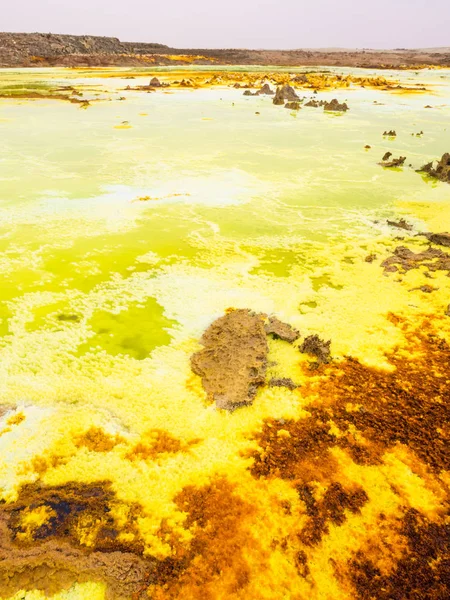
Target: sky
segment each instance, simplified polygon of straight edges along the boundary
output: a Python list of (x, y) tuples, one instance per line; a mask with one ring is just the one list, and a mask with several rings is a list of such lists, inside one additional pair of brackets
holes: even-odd
[(125, 41), (156, 42), (182, 48), (254, 48), (279, 49), (334, 47), (363, 48), (404, 48), (450, 46), (450, 0), (314, 0), (201, 0), (43, 0), (1, 0), (5, 3), (0, 12), (0, 31), (82, 34), (113, 36)]

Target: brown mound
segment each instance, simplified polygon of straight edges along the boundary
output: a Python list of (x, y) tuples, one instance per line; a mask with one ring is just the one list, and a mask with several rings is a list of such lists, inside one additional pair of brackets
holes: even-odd
[(342, 112), (346, 112), (349, 108), (347, 104), (345, 102), (343, 103), (339, 103), (337, 99), (334, 99), (330, 101), (332, 102), (325, 102), (324, 105), (324, 111)]
[(265, 325), (265, 330), (267, 334), (271, 334), (275, 337), (291, 343), (297, 340), (300, 335), (299, 331), (292, 327), (292, 326), (281, 321), (276, 317), (270, 316), (268, 321)]
[(415, 268), (422, 266), (433, 272), (439, 270), (447, 271), (450, 275), (450, 255), (439, 249), (431, 248), (421, 252), (415, 253), (403, 246), (399, 246), (394, 251), (393, 255), (384, 260), (381, 265), (384, 269), (385, 273), (401, 271), (405, 272)]
[(300, 348), (300, 352), (305, 353), (312, 355), (316, 357), (319, 364), (325, 364), (329, 363), (331, 358), (330, 349), (331, 340), (325, 342), (325, 341), (320, 338), (316, 335), (313, 335), (306, 337), (303, 343)]
[(443, 233), (425, 233), (421, 234), (423, 235), (431, 242), (435, 244), (450, 247), (450, 233), (445, 232)]
[(209, 399), (215, 402), (217, 407), (233, 411), (240, 406), (251, 404), (259, 386), (264, 385), (267, 363), (268, 347), (264, 325), (266, 315), (253, 313), (246, 309), (238, 309), (230, 312), (212, 323), (205, 332), (200, 340), (205, 348), (191, 356), (191, 365), (193, 372), (202, 377), (202, 383)]

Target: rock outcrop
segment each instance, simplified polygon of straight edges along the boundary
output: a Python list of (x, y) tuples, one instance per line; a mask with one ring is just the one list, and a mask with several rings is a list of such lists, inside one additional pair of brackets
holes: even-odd
[(276, 89), (275, 96), (273, 102), (276, 105), (283, 105), (285, 101), (292, 102), (297, 101), (297, 103), (300, 99), (291, 85), (285, 84), (286, 85), (280, 86)]
[(205, 348), (191, 356), (191, 370), (201, 377), (203, 387), (209, 399), (215, 402), (217, 408), (233, 411), (238, 408), (252, 403), (258, 388), (266, 383), (267, 358), (269, 350), (267, 339), (267, 334), (291, 343), (298, 339), (299, 333), (296, 329), (273, 316), (269, 318), (265, 313), (255, 313), (247, 309), (236, 309), (217, 319), (206, 329), (200, 341)]
[(275, 92), (271, 89), (268, 83), (265, 83), (259, 91), (258, 94), (261, 95), (274, 95)]
[[(390, 161), (381, 161), (379, 164), (384, 167), (387, 168), (399, 167), (403, 165), (406, 159), (406, 157), (399, 156), (401, 157), (393, 159)], [(386, 154), (390, 154), (392, 153), (388, 153)]]
[(436, 166), (437, 167), (433, 167), (433, 162), (428, 163), (422, 166), (418, 171), (426, 173), (432, 177), (444, 182), (450, 183), (450, 153), (444, 153), (440, 160), (439, 160)]
[(270, 334), (277, 338), (281, 339), (290, 343), (292, 343), (298, 339), (300, 335), (299, 331), (292, 327), (292, 326), (281, 321), (275, 316), (270, 317), (265, 325), (265, 330), (267, 334)]
[(423, 235), (431, 242), (435, 244), (450, 247), (450, 233), (446, 232), (442, 232), (444, 233), (425, 233), (421, 234)]
[(191, 357), (191, 369), (202, 378), (202, 383), (209, 399), (214, 401), (217, 407), (232, 411), (241, 406), (251, 404), (259, 386), (265, 383), (267, 363), (268, 346), (264, 325), (265, 315), (254, 313), (246, 309), (239, 309), (230, 312), (212, 323), (205, 332), (200, 340), (204, 348)]
[(344, 102), (345, 103), (339, 103), (337, 99), (334, 99), (330, 101), (332, 102), (325, 102), (324, 106), (324, 110), (326, 111), (335, 112), (345, 112), (349, 109), (348, 105)]
[(288, 102), (285, 104), (285, 108), (292, 110), (299, 110), (300, 108), (300, 103), (298, 102)]
[(395, 130), (390, 130), (388, 131), (384, 131), (383, 136), (394, 137), (398, 136)]
[(331, 340), (327, 341), (322, 340), (318, 335), (312, 335), (307, 337), (306, 337), (299, 349), (300, 349), (300, 352), (312, 355), (316, 357), (318, 365), (323, 364), (328, 364), (331, 359), (331, 355), (330, 350)]
[(419, 253), (415, 253), (406, 247), (400, 245), (394, 251), (393, 255), (385, 259), (381, 264), (385, 273), (398, 271), (405, 272), (420, 267), (425, 267), (429, 271), (434, 272), (439, 270), (446, 271), (450, 274), (450, 255), (437, 248), (429, 248)]

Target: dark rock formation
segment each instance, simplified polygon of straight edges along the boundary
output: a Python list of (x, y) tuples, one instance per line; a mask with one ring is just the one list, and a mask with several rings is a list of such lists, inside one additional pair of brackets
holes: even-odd
[(406, 220), (402, 218), (397, 221), (392, 221), (388, 219), (387, 222), (388, 225), (393, 227), (400, 228), (409, 231), (413, 230), (413, 226), (406, 221)]
[(384, 131), (383, 136), (394, 137), (398, 136), (397, 135), (395, 130), (390, 130), (388, 131)]
[(291, 343), (297, 340), (300, 335), (299, 331), (292, 327), (292, 326), (281, 321), (275, 317), (270, 317), (265, 325), (265, 331), (267, 334), (271, 334), (275, 337)]
[(269, 387), (285, 387), (291, 390), (297, 389), (299, 386), (293, 382), (294, 381), (290, 378), (272, 378), (269, 382)]
[(150, 82), (150, 87), (162, 87), (162, 85), (158, 78), (154, 77), (153, 77)]
[(314, 99), (311, 99), (304, 105), (308, 107), (313, 107), (317, 108), (322, 106), (326, 104), (326, 102), (322, 100), (319, 101)]
[(377, 255), (373, 253), (372, 253), (365, 257), (365, 262), (372, 263), (377, 257)]
[(288, 102), (285, 104), (285, 108), (293, 110), (299, 110), (300, 108), (300, 103), (298, 102)]
[(418, 267), (423, 266), (432, 272), (440, 270), (447, 271), (450, 275), (450, 255), (439, 249), (433, 248), (428, 248), (427, 250), (417, 253), (412, 252), (411, 250), (403, 246), (399, 246), (394, 251), (393, 255), (384, 260), (381, 265), (384, 269), (385, 273), (401, 271), (405, 272)]
[(379, 163), (382, 167), (388, 168), (399, 167), (403, 165), (406, 159), (406, 157), (399, 156), (401, 157), (394, 159), (391, 161), (383, 162), (383, 161)]
[(382, 160), (383, 161), (388, 161), (389, 159), (392, 155), (392, 153), (391, 152), (387, 152), (383, 155)]
[(421, 235), (425, 236), (429, 241), (435, 244), (450, 247), (450, 233), (444, 232), (442, 233), (422, 233)]
[(324, 106), (324, 110), (326, 111), (337, 112), (345, 112), (349, 109), (348, 105), (344, 102), (343, 104), (339, 103), (337, 99), (334, 99), (330, 101), (332, 102), (325, 102)]
[(437, 164), (435, 169), (433, 166), (433, 162), (428, 163), (422, 166), (418, 171), (426, 173), (432, 177), (444, 182), (450, 183), (450, 153), (445, 153)]
[(244, 96), (257, 96), (258, 94), (258, 92), (252, 92), (252, 91), (248, 89), (249, 90), (245, 90), (243, 93)]
[(286, 84), (277, 88), (273, 102), (276, 105), (282, 105), (286, 101), (291, 102), (300, 100), (299, 96), (298, 96), (293, 88), (290, 85)]
[(270, 87), (268, 83), (265, 83), (259, 91), (258, 94), (261, 95), (272, 95), (275, 93)]
[(312, 335), (307, 337), (306, 337), (303, 343), (300, 347), (300, 352), (305, 353), (312, 355), (316, 357), (319, 364), (328, 364), (331, 359), (331, 355), (330, 350), (331, 340), (327, 341), (322, 340), (318, 335)]

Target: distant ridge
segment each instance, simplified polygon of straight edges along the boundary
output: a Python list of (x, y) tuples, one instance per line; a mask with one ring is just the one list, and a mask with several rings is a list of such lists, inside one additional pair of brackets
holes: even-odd
[(183, 64), (190, 62), (196, 64), (253, 65), (320, 66), (348, 66), (372, 68), (394, 68), (427, 65), (450, 67), (450, 48), (408, 49), (384, 50), (335, 48), (282, 50), (214, 49), (188, 49), (172, 48), (164, 44), (151, 42), (122, 42), (118, 38), (87, 35), (75, 35), (44, 33), (0, 33), (0, 67), (65, 66), (109, 66)]

